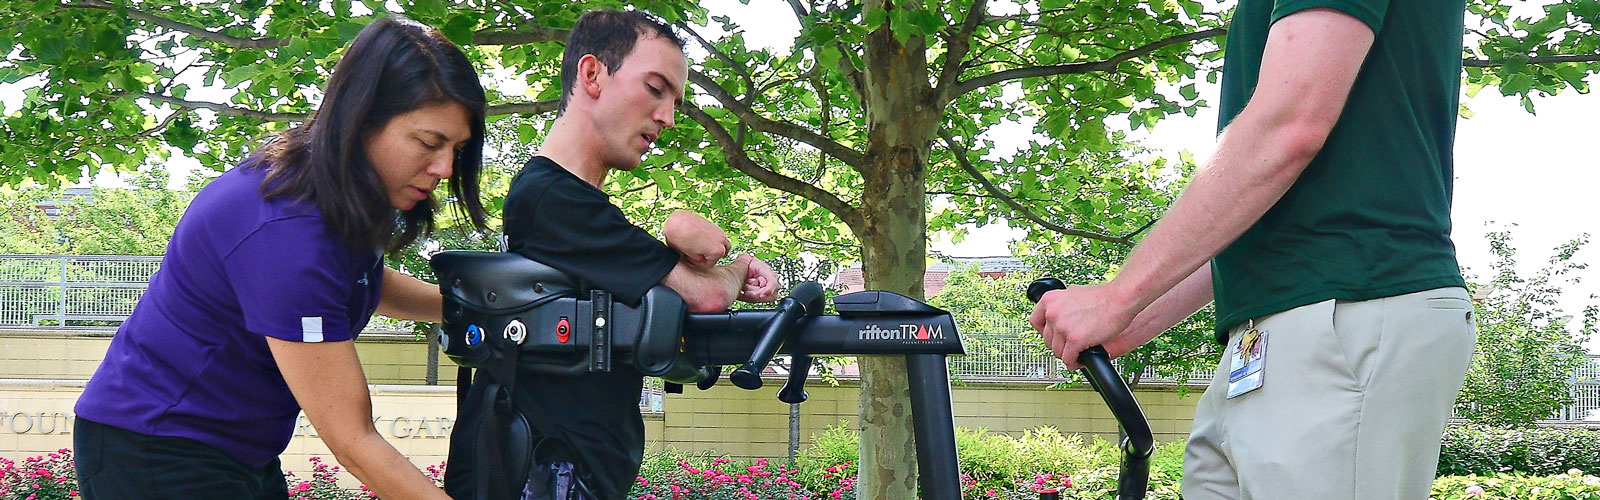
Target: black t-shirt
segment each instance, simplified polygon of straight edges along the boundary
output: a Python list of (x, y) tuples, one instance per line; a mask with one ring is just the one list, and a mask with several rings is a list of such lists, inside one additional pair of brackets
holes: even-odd
[[(635, 305), (651, 287), (659, 283), (679, 261), (678, 253), (630, 222), (605, 194), (546, 157), (534, 157), (514, 179), (503, 206), (508, 250), (536, 260), (611, 293), (618, 300)], [(644, 448), (643, 424), (638, 405), (644, 377), (632, 368), (614, 364), (612, 372), (567, 376), (523, 374), (515, 382), (515, 401), (519, 411), (527, 418), (537, 440), (548, 437), (563, 446), (542, 445), (540, 457), (574, 462), (584, 472), (586, 484), (603, 500), (622, 499), (637, 476)], [(471, 457), (471, 439), (452, 439), (452, 456)], [(475, 422), (457, 422), (459, 428), (475, 428)], [(475, 397), (463, 403), (475, 404)], [(462, 415), (477, 414), (463, 410)]]

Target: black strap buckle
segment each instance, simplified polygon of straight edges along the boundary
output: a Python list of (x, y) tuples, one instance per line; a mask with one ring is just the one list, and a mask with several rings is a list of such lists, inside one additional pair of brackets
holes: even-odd
[(588, 325), (592, 332), (589, 354), (589, 372), (611, 372), (612, 353), (611, 297), (609, 293), (600, 289), (591, 289), (588, 307)]

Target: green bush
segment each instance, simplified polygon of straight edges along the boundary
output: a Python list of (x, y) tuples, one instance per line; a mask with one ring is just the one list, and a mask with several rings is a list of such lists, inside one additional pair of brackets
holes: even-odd
[(1455, 476), (1439, 478), (1433, 483), (1430, 499), (1442, 500), (1600, 500), (1600, 477), (1584, 474), (1575, 468), (1567, 473), (1542, 477), (1513, 474), (1490, 476)]
[(1509, 473), (1537, 476), (1564, 474), (1569, 470), (1600, 471), (1600, 431), (1580, 428), (1536, 428), (1514, 429), (1473, 425), (1449, 427), (1443, 436), (1438, 471), (1438, 476), (1490, 475)]
[[(984, 429), (958, 429), (956, 438), (962, 476), (963, 497), (973, 499), (1036, 499), (1040, 488), (1060, 488), (1063, 499), (1102, 499), (1114, 490), (1121, 454), (1115, 446), (1099, 438), (1085, 439), (1077, 435), (1064, 435), (1050, 426), (1028, 430), (1018, 437), (990, 433)], [(860, 436), (853, 430), (839, 426), (813, 436), (809, 447), (800, 454), (788, 476), (807, 490), (824, 494), (841, 490), (847, 479), (856, 476)], [(1151, 499), (1178, 499), (1182, 468), (1183, 444), (1158, 446), (1152, 464)], [(652, 453), (646, 457), (647, 471), (655, 464), (677, 464), (679, 456), (670, 452)], [(666, 477), (641, 472), (644, 478)]]

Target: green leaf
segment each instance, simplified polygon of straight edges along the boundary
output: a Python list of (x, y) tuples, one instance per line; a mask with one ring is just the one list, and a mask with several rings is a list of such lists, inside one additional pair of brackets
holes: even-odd
[(1080, 50), (1075, 46), (1068, 44), (1070, 45), (1063, 45), (1060, 49), (1063, 60), (1068, 61), (1073, 61), (1081, 58), (1082, 54)]
[(864, 26), (870, 31), (875, 31), (888, 19), (888, 9), (876, 8), (868, 11), (865, 18)]
[(42, 64), (53, 64), (61, 62), (62, 56), (67, 44), (67, 39), (63, 37), (46, 36), (33, 50), (34, 54)]
[(1180, 88), (1180, 94), (1186, 99), (1193, 100), (1199, 96), (1194, 84), (1190, 83)]
[(903, 46), (909, 43), (910, 38), (915, 35), (919, 29), (910, 20), (910, 15), (908, 11), (902, 8), (897, 8), (890, 12), (890, 19), (889, 23), (893, 36), (899, 44)]
[(347, 22), (340, 22), (335, 24), (335, 29), (338, 35), (339, 44), (345, 44), (354, 39), (365, 26), (364, 24), (345, 21)]
[(477, 23), (477, 17), (472, 15), (458, 14), (454, 14), (441, 29), (445, 36), (459, 46), (471, 46), (473, 34)]
[(947, 25), (946, 21), (934, 11), (927, 9), (917, 9), (910, 12), (909, 18), (923, 33), (928, 34), (937, 33)]
[(186, 152), (192, 152), (203, 136), (202, 132), (195, 128), (191, 115), (187, 114), (173, 120), (166, 128), (162, 135), (168, 143)]
[(837, 68), (841, 57), (840, 52), (834, 47), (831, 46), (822, 48), (816, 52), (818, 64), (823, 68)]

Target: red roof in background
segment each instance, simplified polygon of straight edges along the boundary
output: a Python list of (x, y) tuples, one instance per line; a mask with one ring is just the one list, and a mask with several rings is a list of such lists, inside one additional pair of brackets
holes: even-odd
[[(841, 271), (836, 279), (835, 284), (843, 287), (839, 294), (851, 293), (864, 290), (864, 280), (862, 268), (856, 267)], [(923, 282), (925, 296), (931, 297), (939, 292), (945, 285), (945, 280), (949, 273), (948, 271), (929, 271), (925, 273)]]
[[(1009, 257), (980, 257), (976, 258), (955, 258), (955, 265), (965, 265), (978, 264), (979, 274), (988, 277), (999, 277), (1009, 273), (1028, 269), (1020, 259)], [(947, 263), (937, 263), (928, 267), (923, 280), (925, 295), (930, 297), (938, 293), (946, 285), (946, 279), (955, 266)], [(841, 294), (865, 290), (862, 270), (858, 265), (841, 271), (833, 282), (837, 286), (843, 286)]]

